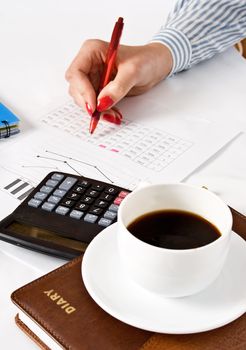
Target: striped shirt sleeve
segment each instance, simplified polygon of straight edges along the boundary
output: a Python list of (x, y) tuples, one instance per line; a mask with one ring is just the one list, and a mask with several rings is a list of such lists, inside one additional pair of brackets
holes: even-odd
[(169, 15), (166, 23), (152, 39), (151, 42), (159, 42), (164, 44), (170, 49), (173, 59), (173, 67), (170, 75), (189, 68), (203, 60), (210, 58), (216, 54), (223, 51), (246, 37), (246, 0), (178, 0)]

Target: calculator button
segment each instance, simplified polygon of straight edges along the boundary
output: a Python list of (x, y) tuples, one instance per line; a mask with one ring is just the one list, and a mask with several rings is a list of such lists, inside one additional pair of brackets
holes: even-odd
[(96, 215), (90, 214), (86, 214), (84, 218), (84, 221), (92, 223), (95, 223), (98, 218), (98, 216)]
[(104, 218), (110, 219), (113, 220), (116, 218), (117, 214), (116, 212), (110, 211), (106, 211), (104, 214)]
[(53, 188), (51, 187), (46, 186), (42, 186), (40, 190), (40, 192), (42, 192), (48, 194), (51, 192), (52, 192)]
[(89, 213), (97, 215), (101, 215), (103, 211), (103, 209), (98, 207), (92, 207), (89, 211)]
[(39, 207), (39, 205), (43, 202), (40, 200), (36, 199), (32, 198), (34, 199), (29, 200), (28, 205), (35, 208)]
[(106, 208), (108, 205), (108, 203), (106, 201), (98, 200), (95, 202), (95, 206), (102, 208)]
[(122, 203), (123, 198), (118, 197), (114, 200), (114, 204), (119, 205), (120, 205), (121, 201)]
[(35, 199), (44, 200), (47, 196), (47, 194), (42, 192), (39, 192), (35, 193), (34, 197)]
[(68, 177), (60, 184), (59, 189), (66, 190), (66, 191), (70, 190), (70, 189), (77, 181), (77, 179), (73, 177)]
[(61, 206), (65, 206), (71, 208), (75, 203), (75, 201), (69, 199), (65, 199), (67, 200), (62, 201)]
[(53, 188), (56, 187), (59, 182), (56, 180), (49, 180), (46, 182), (46, 186), (53, 187)]
[(113, 187), (110, 187), (106, 188), (105, 192), (110, 194), (113, 195), (117, 194), (119, 192)]
[(81, 211), (75, 210), (72, 210), (70, 214), (70, 218), (71, 217), (75, 219), (79, 219), (85, 214)]
[(98, 221), (98, 225), (106, 227), (110, 225), (112, 222), (113, 221), (106, 218), (102, 218)]
[(81, 186), (77, 186), (72, 190), (75, 192), (79, 194), (83, 194), (85, 191), (85, 189)]
[(89, 207), (90, 206), (84, 203), (79, 203), (75, 206), (75, 210), (76, 209), (83, 211), (86, 211)]
[(67, 195), (67, 198), (70, 199), (77, 201), (82, 197), (77, 193), (71, 193)]
[(104, 190), (105, 186), (104, 186), (101, 184), (93, 184), (92, 187), (92, 189), (100, 192)]
[(121, 191), (118, 196), (118, 197), (123, 198), (125, 198), (130, 192), (125, 191)]
[(47, 202), (45, 202), (42, 206), (41, 208), (44, 210), (48, 211), (52, 211), (54, 209), (55, 205), (55, 204)]
[(111, 211), (113, 211), (117, 213), (118, 212), (119, 206), (115, 204), (111, 204), (108, 209)]
[(54, 191), (53, 194), (54, 195), (61, 198), (66, 194), (66, 191), (59, 189), (58, 189)]
[(69, 209), (68, 207), (60, 206), (58, 206), (55, 211), (57, 213), (61, 215), (66, 215), (68, 213)]
[(56, 180), (60, 182), (64, 177), (64, 175), (56, 173), (52, 175), (51, 178), (51, 179)]
[(86, 196), (87, 195), (94, 198), (98, 197), (99, 193), (98, 191), (93, 190), (89, 190), (86, 192)]
[(86, 188), (88, 188), (90, 186), (90, 182), (86, 180), (83, 180), (79, 182), (78, 185), (79, 186)]
[(113, 200), (114, 196), (113, 196), (109, 194), (103, 193), (100, 197), (100, 199), (104, 200), (109, 202)]
[(48, 202), (55, 204), (58, 204), (61, 199), (62, 198), (60, 198), (56, 196), (53, 195), (48, 198)]
[(86, 196), (82, 197), (81, 201), (84, 203), (89, 204), (93, 203), (94, 202), (94, 198), (88, 197), (89, 196)]

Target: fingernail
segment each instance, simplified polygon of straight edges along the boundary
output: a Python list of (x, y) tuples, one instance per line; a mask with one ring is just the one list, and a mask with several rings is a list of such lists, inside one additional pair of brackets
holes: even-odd
[(100, 112), (104, 111), (108, 109), (109, 109), (109, 108), (114, 102), (110, 96), (106, 96), (102, 97), (102, 98), (98, 100), (97, 109)]
[(85, 103), (87, 111), (90, 116), (92, 116), (93, 112), (92, 111), (91, 105), (90, 107), (89, 103), (85, 102), (87, 103)]
[(123, 119), (122, 113), (117, 109), (116, 113), (118, 114), (120, 119)]
[(121, 119), (117, 116), (116, 116), (109, 114), (103, 114), (103, 119), (109, 122), (119, 125), (121, 124)]

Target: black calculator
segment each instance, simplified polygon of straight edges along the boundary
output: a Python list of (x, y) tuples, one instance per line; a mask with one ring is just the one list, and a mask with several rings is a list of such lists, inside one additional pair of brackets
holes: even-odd
[(42, 181), (17, 208), (14, 212), (0, 222), (0, 238), (5, 241), (37, 251), (69, 259), (71, 259), (85, 251), (86, 247), (95, 236), (102, 230), (116, 221), (118, 208), (123, 199), (129, 194), (129, 190), (107, 183), (89, 178), (58, 172), (50, 172)]

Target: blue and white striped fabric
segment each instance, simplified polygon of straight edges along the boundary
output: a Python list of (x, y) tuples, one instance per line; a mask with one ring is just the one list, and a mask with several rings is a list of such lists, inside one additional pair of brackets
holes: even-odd
[(178, 0), (173, 10), (169, 15), (166, 23), (154, 37), (150, 42), (160, 42), (167, 46), (171, 51), (173, 59), (173, 68), (169, 75), (187, 69), (201, 61), (209, 58), (233, 45), (246, 37), (246, 0)]

